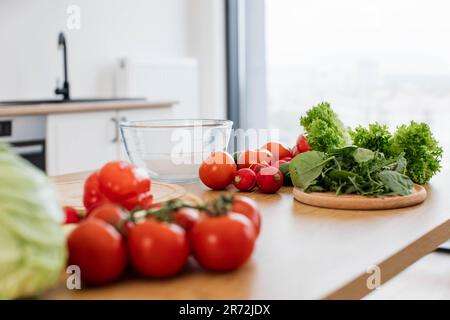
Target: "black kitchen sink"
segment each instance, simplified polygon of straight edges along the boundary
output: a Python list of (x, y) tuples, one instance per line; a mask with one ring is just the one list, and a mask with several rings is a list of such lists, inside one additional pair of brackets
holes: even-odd
[(0, 106), (7, 106), (28, 105), (51, 104), (68, 103), (79, 103), (102, 102), (109, 102), (132, 101), (145, 101), (145, 98), (81, 98), (79, 99), (75, 99), (63, 100), (59, 99), (37, 100), (18, 100), (4, 101), (0, 101)]

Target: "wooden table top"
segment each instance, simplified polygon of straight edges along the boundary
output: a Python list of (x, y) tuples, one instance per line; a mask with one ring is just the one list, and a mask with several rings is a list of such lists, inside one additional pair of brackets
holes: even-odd
[[(450, 238), (450, 199), (447, 186), (450, 176), (449, 171), (438, 174), (427, 188), (428, 198), (423, 204), (409, 208), (378, 211), (356, 211), (325, 209), (301, 204), (293, 199), (291, 188), (285, 187), (278, 194), (268, 195), (257, 192), (243, 194), (256, 200), (262, 212), (262, 229), (252, 258), (245, 266), (234, 272), (222, 274), (209, 273), (202, 270), (192, 261), (184, 272), (175, 278), (164, 280), (143, 279), (132, 277), (108, 286), (71, 291), (66, 289), (64, 276), (58, 287), (45, 294), (43, 299), (324, 299), (360, 299), (371, 291), (366, 284), (371, 274), (366, 271), (375, 264), (380, 267), (382, 284), (387, 281)], [(218, 192), (208, 190), (199, 183), (184, 186), (188, 191), (205, 199), (216, 196)], [(64, 181), (65, 177), (59, 177), (54, 181)]]

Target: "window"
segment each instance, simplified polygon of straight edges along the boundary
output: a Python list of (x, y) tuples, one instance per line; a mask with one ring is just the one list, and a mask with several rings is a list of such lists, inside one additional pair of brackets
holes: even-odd
[[(413, 120), (427, 122), (445, 150), (450, 150), (450, 127), (447, 123), (450, 118), (450, 42), (446, 40), (450, 34), (450, 22), (447, 17), (450, 7), (450, 2), (443, 0), (399, 0), (395, 1), (343, 0), (338, 1), (328, 0), (267, 0), (263, 1), (249, 1), (245, 6), (245, 50), (245, 84), (242, 88), (252, 87), (252, 92), (245, 91), (245, 103), (241, 103), (247, 114), (255, 114), (267, 128), (280, 129), (281, 140), (292, 145), (301, 129), (298, 123), (299, 116), (310, 107), (322, 101), (329, 101), (345, 123), (350, 126), (377, 121), (388, 124), (393, 130), (398, 125)], [(264, 72), (247, 66), (250, 61), (264, 61)], [(254, 50), (254, 40), (263, 37), (265, 51)], [(254, 91), (265, 97), (263, 105), (252, 103)], [(444, 166), (450, 167), (448, 154), (444, 151)], [(260, 83), (251, 81), (256, 78)]]

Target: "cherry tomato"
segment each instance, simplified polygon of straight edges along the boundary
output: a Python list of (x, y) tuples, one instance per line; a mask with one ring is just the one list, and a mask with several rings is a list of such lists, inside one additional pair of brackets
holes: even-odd
[(258, 173), (262, 168), (270, 166), (269, 164), (265, 163), (254, 163), (250, 165), (249, 169), (250, 169), (256, 173), (254, 174), (258, 174)]
[(81, 222), (70, 234), (68, 238), (69, 264), (79, 266), (81, 273), (81, 279), (86, 283), (92, 285), (99, 285), (109, 283), (119, 278), (123, 273), (127, 264), (127, 260), (126, 247), (120, 234), (115, 228), (100, 219), (88, 219)]
[(239, 157), (238, 164), (238, 168), (240, 169), (244, 168), (248, 168), (252, 165), (250, 164), (259, 163), (264, 163), (268, 164), (271, 162), (272, 158), (272, 154), (269, 150), (265, 149), (262, 149), (258, 150), (247, 150), (241, 153)]
[(290, 162), (292, 159), (292, 157), (285, 157), (280, 160), (282, 160), (286, 162)]
[(199, 169), (199, 175), (202, 182), (208, 187), (214, 190), (221, 190), (225, 188), (232, 183), (233, 178), (236, 171), (236, 165), (232, 157), (227, 152), (221, 151), (216, 151), (211, 154), (208, 159), (204, 161), (201, 165)]
[(78, 211), (72, 207), (68, 206), (63, 207), (63, 208), (65, 215), (65, 220), (64, 224), (78, 223), (80, 221), (80, 217)]
[(137, 167), (125, 161), (111, 161), (106, 164), (100, 169), (99, 174), (100, 190), (112, 201), (117, 202), (138, 194), (149, 192), (151, 184), (150, 179), (145, 170)]
[(87, 215), (91, 209), (98, 205), (109, 201), (104, 194), (100, 191), (100, 187), (99, 176), (98, 172), (94, 172), (87, 178), (84, 185), (83, 202), (84, 205), (87, 210)]
[(311, 148), (305, 136), (306, 135), (300, 134), (297, 139), (296, 145), (299, 153), (308, 152), (306, 151), (311, 151)]
[(257, 176), (257, 184), (260, 190), (264, 193), (274, 193), (278, 191), (282, 187), (283, 183), (283, 176), (279, 169), (275, 167), (272, 166), (261, 169)]
[(231, 211), (237, 213), (242, 214), (248, 218), (252, 222), (254, 226), (256, 231), (256, 235), (259, 235), (261, 226), (261, 215), (257, 205), (253, 200), (247, 197), (235, 197), (232, 203), (232, 207)]
[(158, 221), (154, 219), (146, 219), (144, 222), (140, 223), (129, 229), (128, 238), (128, 247), (131, 261), (133, 266), (136, 271), (145, 276), (155, 277), (159, 278), (172, 276), (180, 272), (187, 262), (190, 250), (187, 235), (184, 229), (177, 225)]
[(121, 205), (128, 210), (141, 209), (149, 209), (152, 205), (153, 199), (153, 195), (149, 192), (144, 192), (146, 193), (141, 193), (136, 195), (132, 195), (132, 196), (122, 200), (120, 202)]
[(128, 216), (122, 209), (122, 208), (114, 204), (110, 203), (106, 203), (98, 206), (93, 209), (90, 213), (88, 219), (93, 218), (102, 220), (106, 222), (115, 227), (119, 227), (126, 220)]
[(189, 232), (197, 222), (199, 219), (199, 213), (197, 210), (189, 208), (182, 208), (175, 212), (174, 216), (173, 217), (173, 222), (179, 225), (184, 228), (187, 232)]
[(213, 271), (230, 271), (238, 268), (245, 263), (252, 254), (256, 237), (256, 232), (254, 227), (250, 220), (241, 214), (233, 213), (228, 213), (224, 215), (212, 217), (205, 215), (200, 219), (191, 231), (190, 236), (193, 252), (196, 259), (203, 268)]
[(256, 175), (254, 171), (249, 168), (242, 168), (244, 169), (240, 169), (234, 174), (233, 184), (238, 190), (243, 191), (251, 191), (256, 185)]
[(291, 149), (286, 146), (280, 143), (276, 142), (268, 142), (262, 146), (262, 149), (266, 149), (270, 151), (271, 152), (273, 157), (271, 161), (276, 161), (285, 157), (291, 157)]

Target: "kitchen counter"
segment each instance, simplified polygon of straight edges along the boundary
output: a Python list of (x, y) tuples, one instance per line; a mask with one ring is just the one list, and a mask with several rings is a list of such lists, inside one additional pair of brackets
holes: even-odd
[[(367, 285), (374, 277), (374, 272), (379, 266), (381, 284), (392, 278), (450, 238), (450, 200), (448, 193), (449, 170), (438, 174), (427, 188), (428, 198), (423, 204), (408, 208), (377, 211), (356, 211), (324, 209), (301, 204), (293, 199), (292, 188), (284, 187), (278, 194), (268, 195), (257, 192), (240, 193), (256, 200), (262, 212), (262, 229), (252, 259), (238, 271), (221, 274), (204, 272), (192, 261), (183, 273), (176, 277), (164, 280), (144, 279), (132, 276), (108, 286), (71, 291), (67, 289), (65, 283), (67, 275), (63, 275), (59, 286), (43, 295), (42, 299), (343, 299), (360, 299), (372, 291)], [(208, 190), (199, 183), (184, 186), (188, 192), (205, 199), (217, 196), (219, 192)], [(54, 183), (76, 183), (77, 174), (53, 178)], [(78, 174), (79, 189), (86, 174)]]
[(88, 112), (114, 110), (139, 109), (169, 107), (177, 103), (176, 101), (106, 101), (100, 102), (96, 102), (50, 103), (27, 105), (22, 105), (0, 106), (0, 117), (22, 116), (56, 114), (78, 112)]

